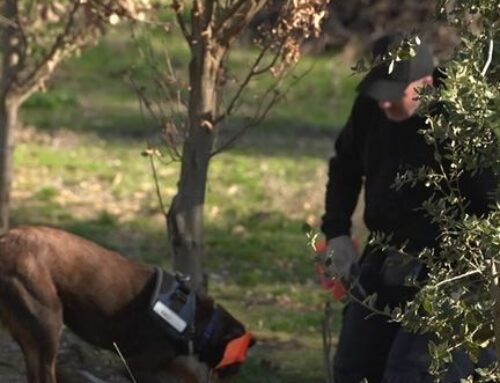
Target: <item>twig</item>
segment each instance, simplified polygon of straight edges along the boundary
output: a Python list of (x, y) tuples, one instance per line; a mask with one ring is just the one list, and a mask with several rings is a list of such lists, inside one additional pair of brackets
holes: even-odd
[(488, 57), (484, 67), (481, 73), (482, 76), (486, 76), (485, 75), (492, 61), (493, 54), (494, 44), (493, 38), (490, 38), (489, 42)]
[(480, 274), (481, 272), (478, 270), (474, 270), (467, 272), (457, 276), (441, 281), (440, 282), (435, 284), (432, 288), (437, 288), (445, 284), (468, 277), (472, 275)]
[(160, 189), (159, 180), (154, 159), (154, 154), (151, 154), (149, 157), (154, 180), (155, 184), (155, 187), (160, 206), (161, 209), (163, 214), (167, 213), (166, 212)]
[(185, 39), (188, 43), (190, 46), (191, 44), (191, 34), (188, 30), (183, 16), (182, 13), (182, 8), (183, 10), (182, 4), (183, 3), (178, 0), (174, 0), (173, 3), (172, 7), (175, 13), (177, 22)]
[(53, 45), (50, 50), (31, 71), (26, 77), (20, 88), (22, 88), (21, 93), (27, 93), (35, 88), (40, 81), (44, 81), (45, 77), (51, 74), (54, 69), (64, 58), (86, 42), (86, 37), (77, 34), (70, 40), (68, 37), (72, 28), (75, 25), (76, 15), (81, 7), (81, 3), (77, 1), (73, 5), (73, 6), (69, 12), (67, 21), (61, 33), (57, 36)]
[(14, 28), (18, 28), (18, 24), (17, 24), (9, 19), (2, 15), (0, 15), (0, 24), (2, 24), (13, 27)]
[(324, 359), (325, 367), (327, 371), (327, 383), (333, 383), (333, 376), (331, 355), (332, 349), (332, 340), (331, 327), (333, 312), (330, 302), (327, 301), (325, 305), (324, 317), (322, 325), (323, 345)]
[[(237, 2), (232, 4), (232, 8), (228, 9), (227, 13), (223, 15), (219, 22), (215, 26), (213, 30), (214, 36), (216, 33), (218, 41), (223, 45), (229, 45), (230, 40), (236, 37), (248, 24), (253, 18), (259, 9), (265, 4), (267, 0), (237, 0)], [(239, 12), (244, 5), (246, 8), (243, 12)]]
[(265, 56), (265, 54), (269, 47), (269, 46), (264, 47), (256, 58), (242, 83), (240, 85), (236, 93), (230, 102), (224, 113), (223, 113), (216, 118), (214, 122), (215, 125), (221, 122), (230, 115), (233, 111), (242, 94), (250, 82), (252, 78), (256, 76), (258, 72), (257, 67)]
[(125, 366), (128, 373), (133, 383), (137, 383), (128, 365), (119, 348), (116, 342), (113, 342), (113, 346), (114, 346), (120, 358)]
[(227, 9), (225, 13), (214, 27), (214, 33), (216, 33), (223, 28), (224, 24), (228, 22), (239, 10), (241, 6), (245, 4), (247, 0), (238, 0), (237, 2), (231, 5), (231, 8)]

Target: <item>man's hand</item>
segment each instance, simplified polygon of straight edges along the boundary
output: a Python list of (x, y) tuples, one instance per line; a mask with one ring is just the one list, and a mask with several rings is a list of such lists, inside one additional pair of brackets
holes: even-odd
[(347, 234), (330, 239), (328, 243), (325, 256), (325, 264), (329, 273), (336, 278), (343, 281), (351, 281), (352, 273), (357, 266), (358, 254), (352, 239)]

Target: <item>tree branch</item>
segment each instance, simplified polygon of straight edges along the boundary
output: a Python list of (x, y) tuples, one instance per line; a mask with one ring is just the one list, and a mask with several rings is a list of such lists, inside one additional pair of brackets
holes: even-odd
[[(216, 24), (214, 28), (214, 35), (217, 35), (217, 40), (221, 42), (221, 44), (226, 45), (246, 27), (258, 11), (263, 7), (267, 0), (239, 0), (233, 4)], [(247, 7), (244, 11), (240, 12), (243, 7)]]
[(485, 76), (488, 69), (492, 61), (493, 55), (494, 43), (493, 38), (490, 38), (489, 40), (489, 44), (488, 55), (487, 60), (483, 69), (481, 73), (482, 76)]
[(218, 33), (224, 26), (239, 10), (247, 1), (248, 0), (239, 0), (226, 10), (226, 11), (222, 16), (221, 18), (216, 24), (214, 28), (214, 33)]
[(191, 34), (188, 29), (183, 15), (182, 13), (183, 9), (183, 6), (182, 1), (178, 0), (173, 0), (172, 8), (174, 10), (177, 22), (185, 39), (188, 43), (190, 46), (191, 44)]
[(12, 86), (16, 80), (19, 72), (19, 66), (13, 62), (13, 57), (17, 52), (17, 47), (12, 42), (12, 41), (16, 34), (17, 24), (11, 20), (16, 19), (17, 2), (12, 0), (4, 0), (1, 9), (2, 17), (10, 22), (2, 29), (1, 41), (4, 51), (3, 50), (2, 65), (2, 75), (0, 79), (0, 93), (4, 96), (10, 93)]
[(260, 63), (265, 56), (265, 54), (270, 46), (268, 46), (263, 49), (256, 58), (249, 71), (246, 77), (240, 85), (236, 93), (230, 102), (224, 113), (216, 117), (214, 123), (217, 124), (221, 122), (230, 115), (233, 111), (242, 94), (250, 82), (258, 73), (257, 68)]
[[(291, 88), (297, 84), (301, 80), (310, 72), (311, 68), (309, 69), (296, 78), (285, 90), (281, 92), (277, 91), (279, 84), (284, 78), (284, 74), (280, 77), (274, 85), (269, 87), (262, 97), (260, 97), (261, 101), (257, 108), (256, 117), (255, 117), (237, 131), (221, 145), (211, 153), (211, 156), (215, 156), (230, 147), (245, 133), (251, 128), (258, 125), (266, 118), (273, 107), (286, 97)], [(272, 93), (271, 99), (268, 101), (268, 96)]]
[(468, 272), (467, 272), (454, 277), (449, 278), (445, 280), (439, 281), (441, 282), (434, 284), (436, 285), (431, 286), (434, 290), (446, 284), (462, 279), (466, 278), (473, 275), (480, 274), (481, 274), (481, 272), (477, 270), (473, 270)]
[(49, 77), (60, 62), (74, 51), (85, 44), (87, 41), (85, 35), (76, 35), (72, 40), (68, 40), (68, 36), (75, 23), (75, 16), (81, 6), (81, 2), (76, 1), (68, 15), (68, 20), (62, 32), (57, 37), (49, 52), (42, 58), (37, 66), (28, 74), (24, 80), (20, 80), (17, 86), (17, 92), (24, 97), (26, 97), (31, 93)]

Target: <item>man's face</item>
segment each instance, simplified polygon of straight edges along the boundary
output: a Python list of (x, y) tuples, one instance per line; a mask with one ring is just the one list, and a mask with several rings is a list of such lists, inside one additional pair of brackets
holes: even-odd
[(416, 112), (420, 105), (420, 101), (418, 97), (418, 89), (426, 85), (432, 84), (432, 76), (427, 76), (409, 84), (406, 88), (403, 95), (400, 99), (391, 101), (379, 101), (378, 104), (381, 109), (389, 120), (397, 122), (403, 121), (413, 116)]

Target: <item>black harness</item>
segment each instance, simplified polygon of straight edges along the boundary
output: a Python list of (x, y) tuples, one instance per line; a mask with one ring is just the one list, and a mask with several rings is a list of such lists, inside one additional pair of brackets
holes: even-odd
[(155, 271), (155, 285), (150, 304), (150, 313), (161, 330), (177, 345), (183, 353), (190, 354), (196, 353), (199, 357), (203, 357), (208, 353), (208, 349), (220, 327), (220, 318), (219, 309), (215, 306), (210, 319), (203, 332), (196, 338), (195, 318), (197, 303), (197, 295), (187, 286), (186, 279), (179, 274), (173, 276), (156, 266)]
[(155, 270), (156, 275), (155, 286), (150, 304), (150, 313), (162, 330), (174, 342), (183, 346), (185, 352), (192, 353), (192, 343), (194, 339), (195, 331), (194, 325), (197, 299), (195, 293), (189, 289), (184, 278), (177, 274), (174, 276), (157, 267)]

